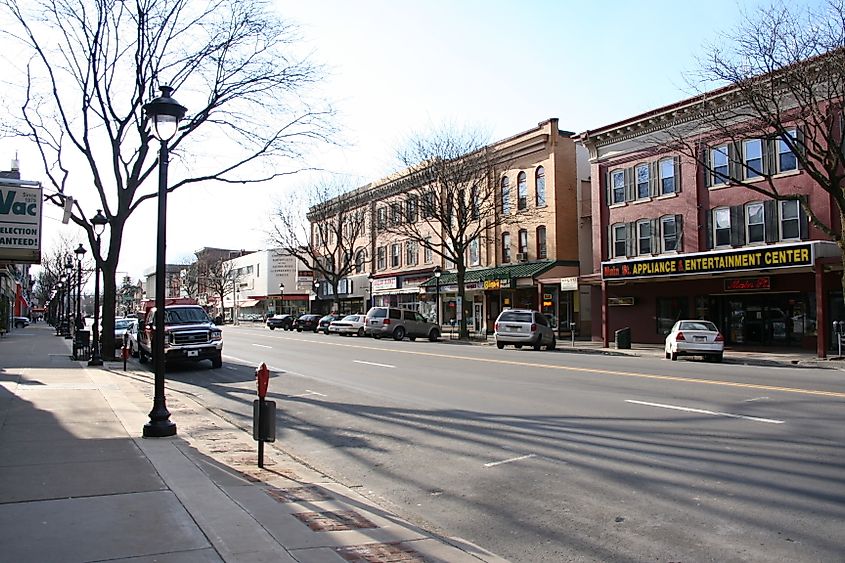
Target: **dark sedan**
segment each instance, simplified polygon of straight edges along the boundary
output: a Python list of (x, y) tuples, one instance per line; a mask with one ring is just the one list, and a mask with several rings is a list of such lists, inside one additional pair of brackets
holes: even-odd
[(285, 330), (293, 330), (294, 328), (295, 321), (294, 317), (288, 314), (283, 314), (279, 315), (275, 315), (267, 319), (266, 326), (271, 330), (278, 328)]
[(305, 314), (296, 319), (296, 329), (298, 332), (307, 331), (317, 332), (319, 323), (321, 316), (314, 314)]
[(327, 315), (319, 319), (317, 331), (321, 331), (328, 335), (329, 332), (329, 326), (333, 321), (340, 320), (343, 316), (332, 314)]

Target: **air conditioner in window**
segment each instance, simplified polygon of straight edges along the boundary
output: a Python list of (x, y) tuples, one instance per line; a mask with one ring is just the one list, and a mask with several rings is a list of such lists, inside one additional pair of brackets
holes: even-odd
[(516, 261), (520, 262), (524, 262), (528, 260), (528, 256), (527, 252), (524, 252), (520, 253), (516, 253)]

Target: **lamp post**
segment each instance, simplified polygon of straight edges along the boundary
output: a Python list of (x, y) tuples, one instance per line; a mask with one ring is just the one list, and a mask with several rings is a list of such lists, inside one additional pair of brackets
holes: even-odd
[(56, 336), (61, 336), (62, 332), (63, 312), (63, 303), (64, 297), (62, 293), (64, 285), (63, 277), (59, 279), (56, 285), (57, 290), (56, 297), (57, 304), (56, 329)]
[(367, 279), (369, 284), (368, 301), (369, 301), (368, 306), (368, 310), (374, 306), (374, 302), (372, 286), (374, 277), (372, 273), (368, 273)]
[(99, 301), (100, 293), (99, 279), (100, 275), (98, 261), (101, 249), (101, 236), (109, 220), (102, 214), (102, 210), (97, 210), (97, 214), (90, 220), (96, 237), (93, 255), (95, 263), (95, 282), (94, 305), (94, 316), (92, 330), (92, 353), (91, 358), (88, 363), (89, 366), (103, 366), (103, 363), (100, 350), (100, 337), (99, 333), (100, 313)]
[(165, 360), (164, 355), (165, 320), (166, 244), (167, 177), (169, 158), (168, 143), (177, 132), (180, 121), (184, 116), (187, 109), (170, 96), (174, 88), (167, 86), (160, 86), (161, 95), (143, 106), (148, 119), (152, 124), (152, 134), (160, 141), (159, 160), (159, 169), (157, 235), (155, 312), (155, 328), (153, 336), (154, 388), (153, 407), (149, 414), (150, 421), (143, 427), (143, 437), (164, 437), (176, 435), (176, 425), (170, 419), (170, 414), (167, 409), (164, 393)]
[(440, 278), (442, 274), (442, 270), (439, 265), (435, 266), (433, 271), (436, 281), (436, 320), (438, 327), (440, 324)]
[(86, 252), (86, 251), (82, 244), (80, 243), (77, 249), (74, 251), (77, 257), (77, 300), (76, 315), (77, 329), (79, 330), (84, 329), (84, 323), (82, 314), (81, 301), (82, 273), (82, 260)]
[(73, 275), (73, 262), (70, 254), (65, 255), (65, 269), (67, 282), (66, 286), (67, 290), (66, 327), (64, 331), (64, 339), (71, 339), (73, 335), (72, 333), (73, 327), (71, 322), (73, 314), (72, 300), (73, 292), (72, 273)]
[(283, 309), (284, 297), (283, 299), (285, 287), (284, 283), (280, 282), (279, 287), (280, 296), (280, 300), (279, 307), (278, 306), (277, 314), (282, 314), (284, 313)]
[(313, 283), (314, 291), (315, 295), (314, 306), (312, 309), (312, 315), (315, 311), (314, 312), (313, 308), (316, 308), (317, 304), (318, 303), (316, 303), (319, 297), (319, 292), (320, 282), (316, 279)]

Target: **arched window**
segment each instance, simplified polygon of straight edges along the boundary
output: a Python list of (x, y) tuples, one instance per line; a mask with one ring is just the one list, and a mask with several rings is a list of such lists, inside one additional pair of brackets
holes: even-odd
[(546, 226), (539, 226), (536, 230), (536, 245), (537, 247), (536, 251), (538, 259), (547, 259)]
[(510, 195), (509, 178), (506, 176), (501, 179), (501, 191), (502, 213), (504, 215), (510, 214)]
[(511, 263), (511, 248), (510, 233), (506, 232), (502, 234), (502, 263)]
[(517, 209), (520, 210), (525, 210), (527, 207), (527, 177), (524, 171), (518, 174), (517, 185), (518, 196)]
[(518, 253), (525, 255), (527, 255), (528, 245), (528, 231), (525, 229), (520, 229), (518, 232)]
[(535, 177), (535, 202), (537, 207), (542, 207), (546, 205), (545, 177), (544, 166), (540, 166), (536, 168)]
[(366, 250), (362, 248), (358, 250), (355, 256), (355, 270), (357, 274), (363, 273), (367, 257), (366, 254)]

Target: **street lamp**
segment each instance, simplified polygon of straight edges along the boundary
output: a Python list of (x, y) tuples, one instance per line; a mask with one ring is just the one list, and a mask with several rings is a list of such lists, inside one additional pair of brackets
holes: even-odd
[(433, 271), (436, 281), (436, 320), (438, 327), (440, 324), (440, 278), (442, 274), (442, 270), (439, 265), (435, 266)]
[[(316, 302), (319, 298), (319, 292), (320, 282), (316, 279), (313, 283), (315, 298), (314, 306), (316, 309)], [(313, 309), (311, 313), (314, 313)]]
[(63, 312), (63, 307), (64, 297), (62, 293), (64, 285), (64, 277), (62, 276), (56, 284), (57, 291), (56, 296), (57, 306), (56, 329), (56, 336), (61, 336), (62, 332)]
[(284, 293), (285, 287), (284, 283), (280, 282), (279, 286), (280, 298), (280, 303), (277, 312), (277, 314), (283, 314)]
[(100, 291), (99, 280), (100, 276), (98, 258), (101, 251), (101, 236), (109, 220), (102, 214), (102, 210), (97, 209), (97, 214), (90, 220), (96, 237), (95, 240), (95, 247), (93, 250), (93, 256), (95, 263), (95, 283), (94, 306), (94, 315), (92, 331), (92, 353), (91, 358), (88, 363), (89, 366), (103, 366), (100, 350), (100, 336), (99, 331), (100, 313), (99, 302)]
[(73, 285), (72, 281), (73, 267), (72, 255), (68, 254), (65, 257), (65, 268), (67, 283), (67, 305), (66, 314), (67, 322), (64, 334), (64, 339), (72, 339), (72, 329), (73, 329), (71, 321), (72, 317), (72, 308)]
[(153, 407), (149, 414), (150, 421), (143, 427), (143, 437), (164, 437), (176, 435), (176, 424), (169, 420), (170, 414), (167, 409), (164, 393), (165, 360), (164, 353), (165, 319), (166, 251), (167, 177), (169, 158), (168, 143), (176, 133), (180, 122), (187, 110), (170, 96), (174, 88), (167, 86), (160, 86), (161, 96), (144, 105), (147, 118), (152, 124), (152, 134), (160, 141), (159, 158), (159, 170), (157, 236), (155, 312), (155, 329), (153, 335), (154, 389)]
[(374, 277), (372, 273), (368, 273), (367, 279), (369, 284), (369, 289), (368, 298), (369, 296), (368, 310), (374, 306), (374, 302), (372, 286)]
[(77, 329), (84, 329), (84, 323), (82, 315), (81, 302), (82, 272), (82, 260), (87, 252), (81, 243), (80, 243), (77, 249), (74, 251), (77, 257), (77, 302), (76, 315)]

